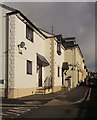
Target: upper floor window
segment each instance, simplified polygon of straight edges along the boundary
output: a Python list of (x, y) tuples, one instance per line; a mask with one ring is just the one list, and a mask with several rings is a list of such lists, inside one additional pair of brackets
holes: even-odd
[(61, 55), (61, 42), (59, 40), (57, 43), (57, 54), (60, 55)]
[(60, 67), (58, 67), (58, 77), (60, 77)]
[(27, 60), (27, 74), (33, 75), (32, 74), (32, 61)]
[(26, 38), (32, 42), (33, 42), (33, 32), (34, 30), (27, 25), (26, 26)]

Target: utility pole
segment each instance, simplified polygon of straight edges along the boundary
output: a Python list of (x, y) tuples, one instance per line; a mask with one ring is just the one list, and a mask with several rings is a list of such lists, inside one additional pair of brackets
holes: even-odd
[(51, 32), (53, 35), (53, 32), (54, 28), (52, 24)]

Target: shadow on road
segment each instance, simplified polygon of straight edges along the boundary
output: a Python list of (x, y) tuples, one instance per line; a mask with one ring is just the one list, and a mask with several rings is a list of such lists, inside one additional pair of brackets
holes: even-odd
[(97, 119), (97, 88), (89, 88), (89, 89), (86, 96), (85, 100), (81, 103), (76, 105), (76, 107), (80, 108), (79, 109), (79, 112), (78, 112), (76, 120), (81, 119), (79, 118), (84, 118), (85, 120), (85, 118), (90, 119), (94, 120), (92, 119)]

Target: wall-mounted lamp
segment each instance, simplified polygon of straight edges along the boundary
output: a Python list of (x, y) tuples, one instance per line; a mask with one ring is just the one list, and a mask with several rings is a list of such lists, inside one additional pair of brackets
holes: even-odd
[(18, 46), (17, 44), (20, 55), (21, 53), (22, 55), (22, 50), (20, 49), (24, 48), (26, 50), (27, 49), (24, 42), (21, 42)]
[(75, 70), (75, 69), (77, 65), (75, 64), (69, 64), (69, 66), (73, 67), (71, 69), (72, 71)]
[(69, 66), (76, 67), (77, 66), (76, 62), (75, 64), (68, 64)]
[(25, 47), (25, 43), (23, 42), (21, 42), (18, 46), (17, 44), (18, 48), (25, 48), (25, 50), (28, 48)]
[(71, 71), (75, 70), (75, 67), (73, 67), (72, 66)]

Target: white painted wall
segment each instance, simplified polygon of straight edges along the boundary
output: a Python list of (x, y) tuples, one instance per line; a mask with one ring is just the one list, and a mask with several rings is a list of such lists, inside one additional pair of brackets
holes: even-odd
[[(3, 17), (2, 12), (2, 8), (0, 6), (0, 24), (1, 22), (0, 27), (0, 80), (4, 79), (3, 78), (2, 72), (3, 68), (2, 63), (3, 56), (2, 47), (2, 32), (3, 34), (2, 29), (2, 23), (3, 23), (2, 21)], [(2, 88), (2, 84), (0, 84), (0, 88)]]
[[(62, 65), (64, 61), (64, 49), (61, 45), (61, 50), (62, 54), (60, 55), (57, 54), (57, 43), (55, 38), (51, 39), (54, 40), (54, 86), (62, 86)], [(45, 44), (44, 49), (45, 47), (44, 51), (45, 49), (45, 53), (46, 59), (47, 57), (50, 62), (50, 45), (51, 47), (50, 43), (50, 39), (46, 39), (48, 40), (45, 40)], [(44, 31), (42, 31), (45, 35), (49, 37), (54, 36), (49, 33), (47, 33)], [(60, 77), (58, 77), (58, 67), (60, 67)], [(48, 71), (50, 68), (46, 70), (49, 72), (47, 72), (50, 76), (50, 71)], [(48, 67), (50, 67), (49, 65)]]
[[(36, 52), (34, 47), (34, 43), (33, 43), (26, 39), (26, 25), (16, 17), (15, 18), (15, 77), (14, 82), (15, 80), (14, 87), (19, 88), (31, 88), (33, 85), (36, 86), (36, 77), (35, 73), (36, 75), (35, 71), (36, 73), (35, 68), (35, 52)], [(27, 75), (26, 70), (26, 64), (27, 60), (33, 61), (32, 62), (32, 75)], [(17, 45), (21, 43), (22, 41), (25, 42), (25, 43), (27, 50), (23, 49), (22, 50), (23, 55), (19, 54), (19, 51)]]
[[(49, 38), (45, 40), (44, 41), (44, 54), (45, 58), (49, 61), (49, 65), (50, 63), (50, 39)], [(44, 72), (44, 77), (45, 75), (44, 79), (44, 81), (47, 76), (50, 77), (51, 73), (50, 72), (50, 65), (48, 66), (43, 69), (45, 69)]]
[(0, 8), (0, 80), (4, 79), (2, 80), (4, 80), (4, 84), (0, 84), (0, 88), (4, 88), (5, 86), (5, 53), (6, 55), (5, 51), (6, 53), (5, 48), (6, 50), (5, 46), (6, 36), (7, 38), (6, 33), (6, 13), (11, 12), (1, 7)]
[[(49, 62), (50, 58), (49, 56), (50, 52), (49, 47), (48, 47), (50, 43), (49, 44), (49, 40), (45, 40), (37, 34), (34, 31), (34, 41), (33, 43), (30, 41), (26, 39), (26, 25), (20, 20), (15, 16), (15, 63), (14, 63), (15, 65), (14, 70), (15, 68), (14, 77), (14, 88), (31, 88), (36, 89), (34, 88), (38, 87), (38, 77), (37, 68), (36, 53), (40, 53), (38, 54), (43, 55)], [(28, 60), (32, 61), (32, 75), (27, 75), (26, 72), (26, 61)], [(43, 72), (42, 70), (43, 76), (42, 75), (43, 80), (43, 84), (44, 82), (44, 81), (46, 77), (46, 76), (50, 74), (49, 69), (51, 67), (47, 66), (49, 67), (44, 67), (42, 68)], [(22, 53), (24, 54), (21, 54), (23, 55), (19, 54), (19, 51), (17, 45), (21, 43), (22, 41), (25, 42), (26, 48), (28, 49), (22, 49)]]
[[(55, 64), (54, 62), (55, 66), (54, 67), (55, 70), (54, 73), (55, 71), (54, 76), (54, 86), (62, 86), (62, 64), (64, 61), (64, 50), (65, 49), (61, 48), (61, 53), (62, 51), (61, 55), (58, 55), (57, 52), (57, 43), (58, 42), (54, 41), (54, 46), (55, 44), (54, 51), (54, 58), (55, 62), (54, 60)], [(58, 67), (60, 67), (60, 77), (58, 77)]]

